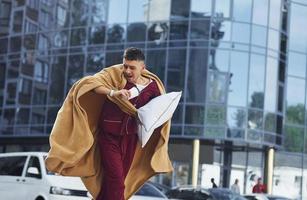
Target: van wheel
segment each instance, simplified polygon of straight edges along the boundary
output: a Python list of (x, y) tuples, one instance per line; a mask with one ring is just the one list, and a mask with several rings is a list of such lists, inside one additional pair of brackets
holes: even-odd
[(40, 196), (35, 199), (36, 200), (46, 200), (42, 197)]

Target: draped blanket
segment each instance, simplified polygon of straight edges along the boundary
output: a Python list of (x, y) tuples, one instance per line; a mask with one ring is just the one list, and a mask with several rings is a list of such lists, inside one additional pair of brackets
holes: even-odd
[[(115, 103), (125, 112), (135, 117), (137, 110), (128, 100), (97, 94), (92, 90), (100, 86), (103, 86), (110, 89), (114, 89), (118, 90), (124, 88), (126, 81), (123, 75), (123, 65), (119, 64), (106, 68), (92, 76), (88, 76), (81, 79), (74, 84), (70, 90), (62, 106), (57, 115), (50, 137), (50, 144), (51, 148), (45, 161), (48, 170), (66, 176), (79, 176), (95, 200), (98, 195), (102, 186), (103, 174), (104, 173), (101, 164), (101, 157), (96, 137), (99, 132), (98, 123), (99, 116), (103, 110), (104, 99), (108, 98)], [(138, 143), (132, 164), (125, 181), (125, 200), (133, 195), (149, 178), (158, 173), (165, 173), (173, 170), (168, 154), (168, 144), (170, 128), (170, 121), (166, 121), (159, 130), (154, 133), (144, 148)], [(155, 75), (147, 70), (143, 71), (142, 76), (153, 79), (157, 82), (161, 94), (165, 93), (163, 85), (160, 79)]]

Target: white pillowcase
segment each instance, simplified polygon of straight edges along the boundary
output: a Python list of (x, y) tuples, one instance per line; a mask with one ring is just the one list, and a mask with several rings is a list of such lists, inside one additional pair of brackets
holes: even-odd
[(171, 118), (178, 104), (182, 94), (181, 90), (180, 92), (172, 92), (161, 95), (156, 97), (150, 101), (145, 105), (137, 110), (138, 117), (139, 121), (138, 128), (138, 137), (141, 142), (143, 148), (147, 142), (152, 134), (154, 130), (163, 124)]

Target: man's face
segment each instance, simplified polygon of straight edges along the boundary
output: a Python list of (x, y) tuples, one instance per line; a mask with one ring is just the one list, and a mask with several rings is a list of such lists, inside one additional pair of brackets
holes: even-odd
[(143, 61), (131, 60), (129, 60), (123, 59), (124, 71), (124, 75), (128, 82), (135, 83), (136, 83), (141, 74), (145, 67), (145, 65)]

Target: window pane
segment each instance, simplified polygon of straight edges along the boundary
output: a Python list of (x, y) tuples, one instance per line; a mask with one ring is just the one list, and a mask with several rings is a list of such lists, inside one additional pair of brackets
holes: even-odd
[(229, 128), (245, 128), (246, 126), (246, 111), (243, 109), (231, 107), (228, 107), (227, 112), (227, 124)]
[[(210, 27), (210, 21), (208, 20), (192, 20), (191, 23), (190, 38), (193, 39), (202, 39), (209, 40), (210, 36), (210, 31), (209, 33)], [(197, 42), (196, 43), (197, 45)]]
[(129, 0), (129, 8), (128, 23), (139, 22), (145, 22), (147, 21), (147, 17), (148, 11), (146, 7), (148, 4), (148, 0)]
[(246, 106), (247, 90), (247, 82), (248, 62), (248, 54), (246, 53), (236, 52), (232, 52), (231, 55), (231, 66), (230, 70), (232, 75), (230, 80), (229, 91), (229, 104), (231, 105)]
[(86, 38), (86, 32), (85, 28), (82, 28), (78, 29), (73, 29), (71, 30), (70, 43), (73, 47), (74, 46), (84, 45), (86, 41), (85, 42)]
[(237, 21), (250, 22), (251, 20), (251, 13), (252, 1), (250, 0), (234, 0), (233, 15), (234, 20)]
[(262, 129), (263, 127), (263, 112), (261, 111), (249, 109), (248, 114), (248, 122), (247, 124), (249, 129)]
[(270, 29), (268, 35), (269, 39), (268, 37), (268, 46), (269, 48), (277, 51), (278, 49), (279, 51), (279, 43), (280, 41), (279, 36), (279, 32)]
[(249, 84), (249, 106), (252, 107), (263, 109), (264, 103), (264, 87), (265, 67), (265, 57), (260, 55), (252, 54), (250, 60)]
[[(245, 43), (249, 43), (250, 37), (250, 25), (246, 24), (237, 23), (233, 23), (232, 36), (232, 41), (234, 42)], [(238, 34), (239, 33), (241, 34)]]
[(278, 30), (280, 29), (281, 10), (281, 0), (270, 0), (270, 13), (269, 22), (269, 26), (274, 28)]
[(208, 93), (208, 100), (209, 102), (226, 104), (227, 102), (227, 90), (228, 92), (230, 74), (228, 73), (224, 73), (216, 71), (209, 71), (209, 77), (208, 75), (209, 83), (208, 81), (209, 86)]
[(188, 89), (187, 100), (189, 102), (195, 102), (204, 103), (206, 98), (206, 87), (207, 83), (206, 82), (207, 72), (208, 50), (206, 49), (191, 49), (190, 52), (190, 61), (188, 71), (189, 69), (188, 77), (188, 81), (187, 85)]
[(168, 37), (169, 23), (167, 22), (157, 22), (155, 23), (150, 23), (148, 26), (147, 35), (148, 33), (147, 38), (150, 43), (148, 43), (148, 46), (149, 48), (162, 47), (166, 46), (166, 44)]
[(268, 58), (267, 60), (266, 73), (266, 77), (265, 96), (265, 110), (273, 112), (277, 111), (276, 110), (276, 105), (277, 87), (278, 65), (277, 60), (276, 60), (272, 58)]
[(298, 124), (304, 125), (304, 121), (305, 105), (304, 107), (305, 99), (305, 80), (291, 77), (288, 77), (287, 92), (287, 96), (286, 115), (287, 123)]
[(189, 16), (190, 4), (190, 0), (172, 0), (171, 9), (171, 18), (173, 19), (177, 19), (188, 18)]
[(9, 157), (6, 157), (0, 158), (0, 175), (15, 176), (21, 176), (22, 174), (23, 169), (27, 158), (26, 156), (13, 156)]
[(2, 125), (14, 125), (15, 119), (15, 109), (4, 109), (3, 114), (4, 112), (3, 117), (3, 121)]
[(252, 27), (252, 41), (251, 41), (253, 45), (263, 46), (264, 47), (266, 46), (267, 34), (267, 29), (264, 27), (255, 25), (253, 26)]
[(22, 25), (23, 15), (23, 11), (16, 11), (14, 14), (13, 29), (14, 33), (21, 33), (22, 31)]
[(91, 10), (92, 18), (91, 22), (95, 24), (100, 23), (106, 23), (107, 3), (107, 1), (103, 0), (92, 0), (92, 4)]
[(301, 20), (303, 19), (307, 19), (307, 7), (295, 4), (291, 4), (290, 19), (289, 25), (290, 27), (289, 31), (290, 45), (290, 49), (297, 50), (295, 51), (307, 52), (307, 33), (305, 24), (305, 20)]
[(304, 136), (304, 129), (300, 128), (293, 127), (289, 126), (286, 126), (285, 129), (285, 134), (284, 145), (286, 150), (292, 152), (300, 152), (300, 154), (303, 150)]
[(226, 18), (231, 17), (229, 16), (230, 10), (230, 0), (216, 0), (215, 9), (215, 13), (217, 14), (221, 14), (222, 16)]
[(20, 78), (18, 93), (19, 91), (19, 101), (18, 99), (19, 104), (29, 105), (31, 104), (32, 92), (32, 80), (26, 78), (22, 78), (21, 80)]
[(191, 106), (187, 105), (186, 108), (185, 120), (185, 124), (194, 124), (203, 125), (204, 123), (205, 110), (204, 106)]
[(168, 20), (170, 19), (171, 1), (172, 0), (162, 0), (164, 1), (154, 0), (156, 1), (149, 0), (148, 4), (149, 14), (149, 21), (163, 21)]
[(83, 76), (84, 59), (84, 55), (71, 55), (70, 57), (69, 55), (68, 73), (67, 85), (67, 89), (70, 89), (73, 84)]
[(146, 67), (151, 71), (154, 73), (164, 82), (165, 71), (166, 57), (166, 50), (147, 50), (146, 59)]
[(226, 107), (218, 105), (208, 105), (207, 108), (206, 123), (204, 124), (209, 125), (218, 125), (222, 126), (225, 125), (226, 121)]
[(91, 27), (89, 29), (89, 43), (92, 44), (104, 44), (105, 40), (105, 35), (106, 27), (103, 25), (99, 26)]
[(89, 6), (89, 0), (73, 0), (72, 3), (71, 14), (72, 12), (71, 21), (72, 26), (85, 26), (87, 23), (88, 16), (89, 10), (88, 12)]
[(105, 54), (103, 53), (99, 53), (95, 54), (89, 54), (87, 58), (86, 73), (92, 73), (92, 74), (96, 73), (102, 69), (103, 69), (105, 65), (104, 62), (105, 58)]
[[(125, 41), (126, 37), (126, 25), (115, 24), (108, 27), (107, 34), (107, 42), (110, 43), (119, 43), (121, 48), (122, 46), (123, 48), (123, 42)], [(113, 47), (112, 49), (114, 49)]]
[(188, 29), (188, 22), (186, 21), (172, 21), (170, 27), (170, 39), (173, 40), (180, 40), (187, 39)]
[(205, 0), (201, 1), (197, 0), (192, 0), (191, 5), (191, 17), (196, 18), (204, 18), (205, 16), (209, 16), (213, 15), (211, 13), (212, 0)]
[(179, 49), (177, 50), (169, 50), (168, 70), (167, 71), (167, 90), (170, 91), (175, 91), (182, 90), (184, 86), (185, 76), (186, 55), (186, 50), (184, 49)]
[(128, 4), (127, 6), (128, 0), (111, 0), (109, 1), (108, 18), (108, 24), (119, 23), (126, 23), (127, 19), (127, 12)]
[(288, 74), (291, 75), (298, 76), (304, 78), (305, 78), (306, 68), (307, 65), (306, 64), (307, 56), (303, 54), (295, 53), (290, 51), (288, 55)]
[[(127, 28), (127, 42), (145, 42), (146, 37), (146, 33), (147, 27), (144, 23), (131, 23), (133, 24), (129, 24)], [(132, 44), (131, 46), (133, 46)]]
[(55, 57), (54, 62), (52, 65), (51, 72), (50, 80), (49, 99), (49, 104), (52, 104), (61, 103), (63, 100), (65, 81), (65, 77), (66, 61), (66, 57), (62, 57), (58, 56), (60, 57)]
[(268, 11), (268, 5), (269, 1), (267, 0), (254, 0), (253, 3), (254, 4), (253, 11), (253, 22), (254, 24), (258, 24), (266, 26), (267, 25)]

